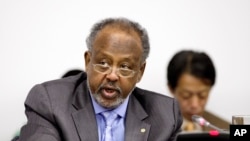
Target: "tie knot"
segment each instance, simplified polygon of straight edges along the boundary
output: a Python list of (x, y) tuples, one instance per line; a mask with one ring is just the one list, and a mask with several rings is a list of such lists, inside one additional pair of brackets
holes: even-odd
[(101, 113), (105, 120), (106, 124), (106, 126), (111, 126), (113, 122), (114, 122), (118, 115), (114, 112), (110, 111), (106, 111)]

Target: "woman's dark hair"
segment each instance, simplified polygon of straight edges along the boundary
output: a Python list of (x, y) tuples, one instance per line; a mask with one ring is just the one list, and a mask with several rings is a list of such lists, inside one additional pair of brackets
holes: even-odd
[(188, 73), (198, 78), (203, 80), (206, 83), (212, 86), (215, 84), (215, 80), (216, 76), (215, 68), (212, 61), (208, 55), (206, 53), (202, 52), (198, 52), (191, 50), (182, 50), (184, 51), (177, 52), (172, 58), (169, 63), (167, 67), (167, 75), (168, 85), (173, 89), (175, 89), (177, 85), (178, 81), (180, 77), (183, 73)]

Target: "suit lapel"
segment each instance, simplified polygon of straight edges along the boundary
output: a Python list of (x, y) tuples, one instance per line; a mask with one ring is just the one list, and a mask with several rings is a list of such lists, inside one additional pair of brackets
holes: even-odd
[[(96, 119), (90, 96), (89, 95), (88, 89), (85, 81), (79, 85), (77, 89), (76, 87), (75, 95), (73, 98), (73, 103), (72, 103), (76, 110), (76, 111), (72, 113), (72, 117), (76, 127), (78, 133), (81, 140), (88, 141), (98, 141), (98, 131)], [(131, 94), (130, 99), (128, 105), (125, 124), (125, 141), (143, 141), (147, 140), (149, 133), (151, 125), (147, 123), (144, 121), (148, 116), (147, 114), (137, 99), (133, 94)]]
[(87, 85), (85, 80), (84, 83), (78, 86), (77, 90), (76, 88), (75, 96), (73, 99), (73, 104), (77, 111), (76, 111), (72, 113), (72, 117), (76, 127), (78, 133), (81, 139), (81, 140), (88, 141), (98, 141), (98, 131), (95, 114), (94, 115), (94, 111), (90, 97), (88, 93)]
[(130, 99), (127, 110), (126, 120), (125, 125), (125, 141), (143, 141), (147, 140), (149, 133), (149, 132), (151, 125), (145, 122), (144, 119), (147, 118), (148, 115), (147, 114), (144, 110), (139, 102), (135, 97), (133, 94), (131, 94)]

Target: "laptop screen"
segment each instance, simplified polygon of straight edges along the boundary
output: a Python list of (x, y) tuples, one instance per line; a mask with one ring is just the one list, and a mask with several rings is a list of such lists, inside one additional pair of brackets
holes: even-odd
[(212, 131), (208, 132), (182, 132), (177, 135), (176, 141), (229, 141), (229, 137), (230, 137), (229, 133), (222, 133), (215, 131)]

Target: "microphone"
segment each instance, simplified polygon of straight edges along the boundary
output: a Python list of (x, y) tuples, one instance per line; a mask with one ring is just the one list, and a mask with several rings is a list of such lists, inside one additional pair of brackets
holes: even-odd
[(209, 127), (218, 131), (218, 132), (229, 133), (224, 130), (219, 128), (214, 125), (213, 126), (210, 122), (206, 121), (203, 117), (197, 115), (193, 115), (192, 117), (192, 121), (199, 124), (201, 126)]

